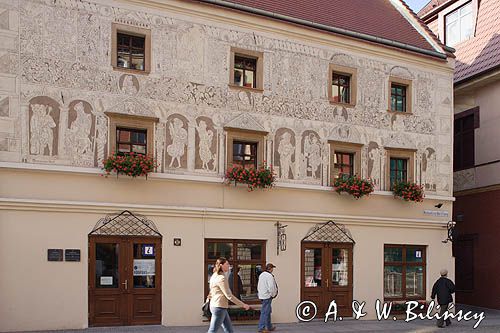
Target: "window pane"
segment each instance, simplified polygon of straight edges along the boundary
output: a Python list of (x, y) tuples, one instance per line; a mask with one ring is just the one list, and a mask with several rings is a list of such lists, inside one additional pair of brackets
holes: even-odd
[(133, 270), (133, 276), (134, 288), (155, 288), (155, 257), (156, 251), (155, 244), (134, 244), (133, 247), (134, 251)]
[(341, 87), (340, 90), (341, 98), (341, 102), (344, 103), (349, 103), (349, 88), (347, 87)]
[(409, 297), (424, 296), (423, 287), (423, 266), (408, 266), (406, 270), (406, 296)]
[(132, 145), (132, 151), (136, 153), (142, 154), (146, 154), (146, 146), (142, 145)]
[(446, 33), (446, 44), (451, 46), (459, 42), (459, 35), (460, 33), (459, 28), (459, 24), (458, 20), (453, 21), (448, 23), (448, 18), (447, 16)]
[(127, 152), (131, 152), (131, 146), (127, 144), (119, 144), (118, 148), (118, 152), (126, 153)]
[(118, 264), (119, 252), (119, 244), (109, 243), (96, 243), (96, 253), (95, 268), (96, 288), (118, 288), (119, 278)]
[(241, 69), (234, 69), (234, 84), (239, 86), (243, 86), (243, 70)]
[(305, 249), (304, 258), (304, 275), (305, 287), (320, 287), (322, 280), (321, 270), (322, 266), (322, 249)]
[(118, 129), (118, 141), (121, 142), (130, 142), (131, 138), (131, 133), (130, 131)]
[(140, 70), (144, 70), (144, 58), (140, 57), (132, 57), (132, 61), (131, 68), (134, 69)]
[(207, 253), (207, 258), (216, 260), (220, 257), (224, 257), (229, 260), (232, 260), (233, 244), (231, 243), (208, 242)]
[(339, 86), (337, 85), (332, 85), (332, 98), (334, 102), (338, 102), (340, 101), (339, 92)]
[[(237, 266), (237, 279), (235, 287), (232, 287), (237, 290), (232, 292), (244, 302), (253, 301), (258, 301), (258, 295), (257, 291), (258, 277), (262, 271), (262, 265), (258, 264), (245, 264)], [(229, 280), (230, 286), (233, 286), (233, 278), (234, 280), (233, 271), (234, 269), (230, 271)]]
[(400, 247), (385, 247), (384, 250), (384, 261), (387, 262), (402, 262), (402, 248)]
[(208, 290), (210, 290), (209, 283), (210, 285), (210, 280), (213, 274), (213, 270), (215, 266), (214, 264), (209, 264), (207, 265), (206, 266), (207, 272), (207, 276)]
[(247, 87), (255, 87), (255, 83), (254, 72), (252, 71), (247, 70), (245, 71), (244, 80), (244, 86)]
[(332, 266), (332, 279), (333, 285), (343, 286), (347, 286), (349, 281), (348, 270), (349, 265), (348, 264), (348, 249), (332, 249), (332, 260), (333, 258)]
[(423, 262), (423, 258), (424, 254), (423, 251), (424, 251), (422, 247), (407, 247), (406, 250), (406, 261), (408, 262), (412, 262), (419, 263)]
[(262, 259), (262, 251), (263, 245), (261, 244), (237, 244), (237, 259), (240, 260), (258, 260)]
[(145, 39), (146, 38), (140, 37), (133, 37), (132, 40), (132, 46), (137, 48), (144, 49)]
[(461, 31), (460, 32), (461, 37), (460, 38), (461, 41), (468, 39), (472, 34), (472, 13), (471, 13), (462, 17), (460, 27)]
[(403, 297), (402, 290), (402, 266), (384, 266), (384, 297)]

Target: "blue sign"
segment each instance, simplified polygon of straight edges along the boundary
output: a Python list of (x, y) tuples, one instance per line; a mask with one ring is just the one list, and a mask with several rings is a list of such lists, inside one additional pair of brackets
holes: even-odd
[(142, 244), (142, 256), (145, 257), (153, 257), (155, 256), (154, 245), (155, 244)]

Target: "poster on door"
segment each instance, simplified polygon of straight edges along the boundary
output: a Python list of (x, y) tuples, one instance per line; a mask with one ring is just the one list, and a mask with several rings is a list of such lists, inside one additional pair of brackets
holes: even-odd
[(155, 259), (134, 259), (133, 264), (133, 276), (154, 276), (155, 274)]

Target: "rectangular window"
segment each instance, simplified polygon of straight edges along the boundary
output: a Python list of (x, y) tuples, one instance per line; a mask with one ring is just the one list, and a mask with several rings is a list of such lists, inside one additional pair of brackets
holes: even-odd
[(425, 287), (426, 259), (425, 246), (409, 245), (384, 245), (384, 298), (387, 300), (400, 300), (425, 299), (426, 292)]
[(390, 189), (392, 190), (393, 187), (395, 183), (408, 181), (408, 161), (407, 159), (399, 158), (390, 158)]
[(132, 152), (142, 154), (146, 154), (147, 150), (147, 129), (136, 129), (116, 127), (116, 151), (120, 153), (128, 153)]
[(261, 240), (238, 240), (216, 239), (205, 239), (205, 270), (207, 274), (205, 276), (205, 296), (209, 291), (209, 282), (212, 275), (215, 262), (218, 258), (222, 256), (229, 260), (231, 265), (228, 277), (229, 286), (236, 297), (249, 304), (260, 304), (257, 293), (257, 288), (258, 278), (261, 272), (265, 269), (266, 257), (265, 248), (266, 242)]
[(136, 36), (118, 32), (117, 37), (117, 67), (144, 71), (145, 67), (145, 36)]
[(455, 115), (454, 126), (454, 171), (457, 171), (474, 167), (475, 165), (475, 129), (479, 127), (479, 108), (478, 107), (464, 111), (462, 113)]
[(235, 55), (234, 64), (234, 85), (251, 88), (256, 88), (257, 62), (257, 58), (250, 58), (238, 55)]
[(349, 104), (350, 102), (350, 92), (351, 76), (333, 72), (332, 75), (332, 102), (344, 103)]
[(241, 166), (246, 169), (257, 169), (257, 154), (258, 144), (253, 142), (233, 141), (233, 166)]
[(151, 66), (151, 30), (129, 25), (117, 23), (112, 23), (112, 36), (111, 63), (113, 68), (124, 71), (130, 71), (141, 74), (146, 74), (150, 72)]
[(468, 3), (450, 13), (445, 16), (445, 43), (449, 46), (453, 46), (469, 38), (473, 35), (473, 21), (472, 2), (468, 2)]
[(227, 127), (227, 157), (226, 161), (228, 169), (236, 166), (240, 166), (246, 169), (255, 169), (263, 165), (264, 153), (265, 132), (248, 131)]
[(335, 152), (334, 159), (334, 170), (335, 168), (334, 174), (338, 175), (341, 174), (345, 175), (352, 176), (355, 174), (354, 169), (354, 158), (355, 154), (353, 153)]
[(406, 112), (406, 94), (407, 88), (406, 86), (393, 83), (391, 83), (391, 106), (390, 110), (392, 111), (399, 112)]

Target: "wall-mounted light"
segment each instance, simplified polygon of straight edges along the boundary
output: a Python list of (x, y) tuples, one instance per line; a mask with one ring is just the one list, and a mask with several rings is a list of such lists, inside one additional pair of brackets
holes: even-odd
[(456, 222), (454, 221), (449, 221), (447, 224), (446, 229), (447, 227), (447, 239), (443, 240), (442, 243), (447, 243), (448, 241), (453, 242), (454, 238)]

